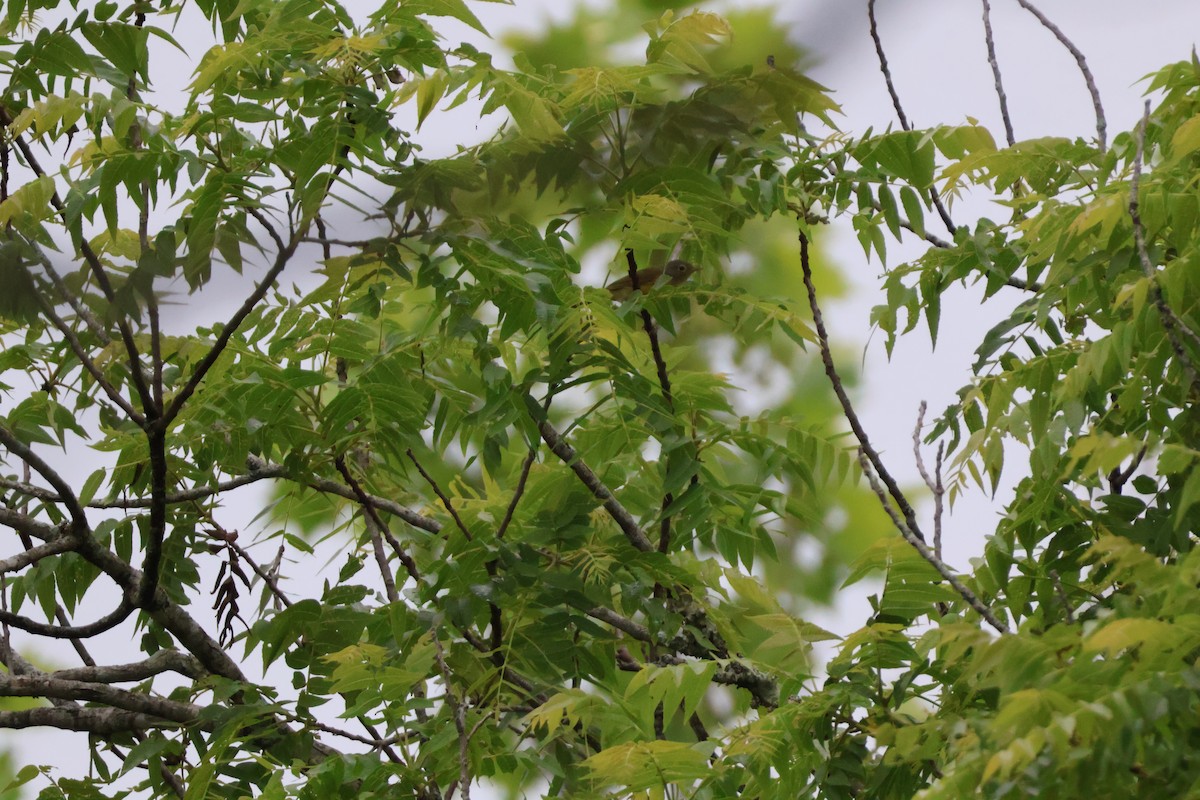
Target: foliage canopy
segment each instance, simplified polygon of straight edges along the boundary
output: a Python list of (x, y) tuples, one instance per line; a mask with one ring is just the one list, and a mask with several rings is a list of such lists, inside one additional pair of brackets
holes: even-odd
[[(637, 39), (645, 59), (618, 64), (585, 35), (596, 11), (516, 46), (515, 68), (438, 31), (483, 25), (462, 0), (388, 1), (366, 16), (328, 0), (210, 0), (83, 4), (5, 3), (0, 110), (0, 384), (4, 547), (0, 696), (0, 727), (48, 726), (89, 734), (92, 770), (83, 779), (28, 765), (13, 786), (35, 781), (44, 797), (468, 797), (471, 790), (570, 797), (1185, 797), (1200, 783), (1198, 718), (1200, 398), (1200, 63), (1194, 57), (1155, 74), (1144, 124), (1112, 141), (1047, 138), (1001, 144), (979, 124), (848, 133), (825, 89), (792, 67), (799, 55), (753, 11), (721, 16), (623, 0), (612, 42)], [(917, 239), (929, 248), (884, 273), (885, 302), (872, 315), (888, 346), (923, 323), (936, 343), (943, 295), (976, 284), (1007, 316), (984, 336), (960, 398), (922, 432), (939, 453), (927, 479), (938, 509), (931, 525), (893, 478), (855, 416), (818, 302), (838, 281), (818, 260), (824, 231), (848, 220), (868, 256), (886, 264), (888, 241)], [(1015, 496), (969, 569), (944, 563), (939, 534), (942, 496), (995, 487), (1016, 453), (1028, 456)], [(803, 610), (870, 574), (882, 578), (870, 619), (842, 638), (804, 620)], [(216, 34), (179, 99), (155, 96), (160, 61), (192, 46), (173, 37), (172, 20), (207, 20)], [(460, 108), (501, 128), (442, 156), (426, 155), (411, 133)], [(945, 203), (963, 194), (993, 198), (1002, 218), (953, 221)], [(697, 266), (690, 280), (641, 285), (671, 258)], [(603, 264), (638, 289), (616, 303), (597, 276)], [(57, 665), (39, 646), (68, 641), (85, 666)]]

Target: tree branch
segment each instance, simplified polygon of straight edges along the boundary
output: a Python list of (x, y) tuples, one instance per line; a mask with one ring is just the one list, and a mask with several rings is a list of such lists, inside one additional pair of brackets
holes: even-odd
[(1106, 151), (1106, 120), (1098, 89), (1085, 58), (1083, 54), (1065, 35), (1059, 28), (1055, 25), (1038, 9), (1026, 0), (1016, 0), (1020, 5), (1036, 17), (1041, 24), (1055, 36), (1058, 40), (1073, 56), (1085, 81), (1094, 108), (1099, 146), (1101, 152)]
[(200, 680), (208, 674), (198, 659), (188, 654), (175, 650), (160, 650), (143, 661), (127, 664), (86, 667), (58, 670), (49, 674), (53, 679), (95, 683), (112, 683), (130, 681), (141, 681), (169, 671), (178, 673), (194, 680)]
[[(117, 323), (129, 362), (131, 379), (146, 410), (153, 408), (153, 401), (141, 371), (140, 357), (132, 331), (125, 319), (118, 317)], [(115, 293), (99, 258), (86, 240), (80, 237), (79, 250), (84, 257), (97, 284), (110, 304), (116, 305)], [(14, 141), (29, 167), (39, 178), (48, 176), (26, 141), (21, 136), (15, 136)], [(55, 189), (51, 194), (50, 201), (66, 228), (67, 224), (66, 206)], [(11, 126), (14, 121), (5, 105), (0, 104), (0, 123), (7, 127)]]
[(636, 521), (595, 474), (563, 439), (556, 429), (546, 420), (538, 421), (538, 427), (543, 439), (554, 453), (573, 470), (584, 485), (601, 503), (621, 529), (632, 546), (643, 552), (650, 552), (655, 549), (647, 535), (638, 525)]
[(75, 534), (80, 535), (90, 531), (85, 512), (71, 486), (46, 462), (4, 425), (0, 425), (0, 444), (27, 463), (45, 479), (59, 494), (59, 502), (65, 506), (72, 521)]
[(343, 457), (339, 455), (335, 460), (335, 466), (346, 481), (351, 491), (362, 507), (366, 515), (376, 524), (410, 576), (414, 581), (419, 583), (421, 579), (421, 573), (416, 563), (392, 533), (386, 524), (379, 516), (369, 497), (347, 468)]
[(195, 721), (201, 710), (201, 706), (164, 699), (138, 692), (131, 692), (100, 683), (65, 680), (50, 674), (34, 674), (36, 675), (0, 676), (0, 696), (13, 697), (48, 697), (97, 703), (131, 712), (153, 716), (171, 722), (185, 724)]
[(998, 619), (986, 605), (967, 587), (958, 578), (939, 557), (932, 552), (918, 532), (912, 530), (896, 512), (875, 475), (863, 447), (859, 447), (859, 462), (870, 485), (884, 509), (904, 538), (951, 586), (985, 621), (1001, 634), (1011, 633), (1008, 626)]
[(272, 477), (286, 478), (307, 486), (317, 491), (336, 495), (346, 499), (360, 502), (375, 509), (395, 515), (410, 526), (435, 534), (442, 530), (442, 524), (436, 520), (418, 513), (394, 501), (364, 492), (357, 493), (352, 489), (331, 480), (317, 477), (298, 477), (288, 473), (284, 467), (270, 464), (255, 456), (249, 456), (246, 463), (253, 473), (263, 472)]
[(925, 538), (919, 528), (913, 508), (893, 478), (884, 466), (877, 452), (871, 445), (868, 436), (859, 419), (847, 394), (833, 361), (829, 340), (813, 283), (809, 253), (809, 240), (802, 230), (799, 234), (803, 280), (808, 295), (809, 303), (819, 341), (821, 357), (828, 377), (849, 424), (862, 449), (884, 482), (902, 512), (910, 530), (923, 542)]
[(62, 639), (76, 638), (81, 639), (93, 637), (112, 629), (124, 621), (136, 607), (124, 597), (116, 609), (98, 620), (85, 625), (75, 626), (65, 626), (42, 623), (0, 608), (0, 622), (36, 635)]
[(57, 729), (84, 732), (103, 737), (158, 728), (177, 728), (183, 725), (157, 716), (111, 708), (64, 706), (35, 708), (19, 711), (0, 711), (0, 729), (21, 729), (33, 727), (52, 727)]
[(425, 470), (417, 459), (411, 448), (407, 448), (406, 454), (415, 466), (423, 479), (429, 484), (460, 530), (468, 541), (473, 541), (474, 538), (454, 507), (450, 499), (443, 491), (437, 483)]
[(995, 88), (998, 99), (1007, 142), (1010, 147), (1015, 144), (1015, 140), (1012, 123), (1009, 113), (1006, 94), (1003, 87), (1001, 74), (996, 56), (994, 39), (991, 25), (990, 8), (990, 0), (982, 0), (985, 40), (989, 64), (993, 74)]
[[(868, 0), (868, 14), (870, 34), (875, 48), (881, 71), (884, 77), (886, 85), (899, 121), (903, 130), (908, 131), (912, 130), (912, 126), (902, 107), (901, 102), (894, 84), (890, 69), (877, 28), (875, 13), (875, 0)], [(930, 199), (947, 230), (953, 235), (957, 227), (954, 223), (935, 188), (931, 186), (928, 191)]]
[(0, 574), (17, 571), (46, 557), (74, 550), (78, 543), (69, 536), (60, 536), (24, 551), (4, 560), (0, 560)]

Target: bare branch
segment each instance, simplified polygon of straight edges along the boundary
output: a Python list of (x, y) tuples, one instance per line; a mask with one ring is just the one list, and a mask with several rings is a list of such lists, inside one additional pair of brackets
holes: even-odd
[[(640, 313), (644, 331), (649, 341), (658, 381), (663, 398), (670, 414), (674, 415), (675, 408), (669, 374), (662, 352), (655, 321), (647, 309), (641, 308)], [(670, 549), (671, 527), (671, 518), (666, 512), (675, 498), (670, 492), (665, 492), (661, 503), (662, 513), (660, 524), (658, 551), (665, 553)], [(640, 282), (635, 254), (631, 248), (625, 250), (629, 278), (632, 294), (640, 291)]]
[(300, 236), (296, 235), (285, 245), (280, 241), (280, 248), (273, 264), (261, 281), (225, 324), (213, 345), (197, 365), (182, 388), (177, 392), (157, 423), (165, 430), (178, 414), (225, 349), (230, 339), (244, 321), (268, 292), (289, 262), (300, 242)]
[(587, 615), (606, 623), (639, 641), (651, 643), (651, 634), (648, 628), (605, 607), (594, 607), (586, 611)]
[(1200, 391), (1200, 378), (1180, 336), (1181, 332), (1187, 336), (1195, 347), (1200, 348), (1200, 337), (1185, 324), (1168, 305), (1157, 280), (1157, 271), (1151, 261), (1145, 239), (1145, 233), (1139, 210), (1139, 189), (1144, 153), (1145, 134), (1150, 112), (1150, 101), (1146, 100), (1144, 108), (1144, 114), (1138, 129), (1137, 142), (1128, 207), (1133, 226), (1135, 243), (1141, 266), (1150, 286), (1150, 292), (1175, 356), (1194, 390)]
[(864, 448), (859, 447), (859, 462), (870, 485), (884, 509), (905, 540), (929, 563), (935, 568), (938, 572), (967, 603), (973, 609), (999, 633), (1006, 634), (1010, 632), (1008, 626), (998, 619), (986, 605), (967, 587), (958, 578), (941, 559), (932, 552), (918, 533), (912, 530), (896, 512), (879, 482), (865, 453)]
[(355, 497), (361, 505), (366, 515), (374, 522), (414, 581), (419, 583), (421, 576), (418, 566), (399, 541), (390, 531), (387, 525), (379, 516), (374, 505), (370, 502), (368, 496), (348, 469), (342, 456), (338, 456), (335, 460), (335, 466), (346, 481)]
[(175, 672), (195, 680), (199, 680), (208, 674), (201, 663), (194, 656), (175, 650), (161, 650), (142, 661), (128, 664), (85, 667), (60, 670), (48, 674), (54, 679), (83, 682), (102, 683), (112, 683), (130, 681), (140, 681), (168, 671)]
[(77, 542), (69, 536), (62, 536), (26, 550), (5, 560), (0, 560), (0, 574), (16, 571), (49, 556), (73, 550), (77, 547)]
[(201, 710), (200, 706), (152, 696), (144, 693), (127, 691), (101, 683), (65, 680), (51, 674), (0, 676), (0, 696), (15, 697), (48, 697), (104, 704), (111, 707), (148, 715), (172, 722), (185, 724), (195, 721)]
[(995, 88), (999, 103), (1001, 115), (1005, 130), (1007, 142), (1009, 146), (1016, 144), (1011, 119), (1009, 113), (1006, 94), (1003, 87), (1001, 74), (996, 56), (994, 39), (991, 25), (990, 8), (990, 0), (982, 0), (984, 29), (986, 46), (989, 64), (993, 74)]
[(1036, 17), (1041, 24), (1055, 36), (1058, 40), (1074, 57), (1087, 86), (1094, 107), (1099, 147), (1101, 152), (1106, 151), (1106, 120), (1098, 89), (1083, 54), (1065, 35), (1059, 28), (1055, 25), (1038, 9), (1026, 0), (1016, 0), (1020, 5)]
[[(907, 131), (912, 130), (912, 126), (904, 111), (897, 91), (895, 87), (890, 69), (877, 28), (875, 13), (875, 0), (868, 0), (868, 14), (870, 33), (885, 82), (895, 110), (903, 130)], [(953, 235), (956, 227), (935, 188), (930, 186), (928, 193), (931, 201), (948, 231)]]
[(897, 91), (894, 85), (890, 69), (877, 28), (875, 13), (875, 0), (868, 0), (867, 7), (869, 23), (870, 35), (875, 47), (881, 71), (884, 77), (887, 89), (902, 128), (906, 131), (911, 130), (911, 125), (904, 111)]
[(65, 532), (65, 525), (57, 527), (35, 520), (22, 513), (0, 505), (0, 524), (13, 529), (22, 534), (45, 541), (53, 540)]
[(878, 454), (872, 446), (847, 394), (833, 361), (829, 340), (813, 283), (809, 253), (809, 240), (802, 230), (799, 234), (803, 280), (808, 296), (820, 347), (820, 351), (825, 370), (852, 430), (861, 447), (880, 476), (903, 514), (909, 528), (918, 539), (924, 542), (924, 537), (919, 528), (913, 508), (893, 478), (884, 466)]
[(513, 519), (517, 507), (524, 493), (532, 466), (536, 458), (540, 443), (532, 444), (523, 462), (521, 472), (512, 498), (508, 506), (504, 517), (497, 530), (496, 536), (498, 540), (503, 539), (505, 534)]
[(113, 708), (67, 706), (57, 706), (48, 708), (43, 707), (17, 711), (0, 711), (0, 729), (21, 729), (33, 727), (50, 727), (105, 736), (158, 728), (181, 728), (181, 724), (152, 715)]
[(924, 422), (924, 418), (927, 408), (927, 403), (922, 399), (919, 408), (918, 418), (912, 436), (914, 457), (919, 473), (934, 499), (935, 505), (933, 539), (933, 552), (940, 559), (942, 555), (941, 545), (942, 535), (942, 519), (944, 492), (941, 475), (941, 469), (944, 452), (944, 443), (939, 443), (937, 454), (936, 479), (931, 478), (927, 470), (920, 448), (921, 441), (920, 437)]
[(1067, 623), (1074, 624), (1075, 620), (1074, 611), (1065, 592), (1059, 573), (1055, 570), (1050, 570), (1048, 574), (1051, 579), (1056, 595), (1063, 607)]
[(151, 504), (144, 552), (141, 583), (138, 595), (138, 604), (144, 608), (150, 608), (154, 601), (161, 568), (163, 540), (165, 536), (167, 507), (166, 500), (167, 464), (165, 426), (157, 421), (148, 428), (147, 440), (150, 469)]
[(98, 635), (112, 629), (124, 621), (136, 607), (124, 597), (116, 609), (98, 620), (85, 625), (75, 626), (63, 626), (44, 623), (4, 610), (0, 610), (0, 622), (36, 635), (63, 639), (74, 638), (83, 639)]
[(38, 299), (43, 313), (60, 333), (85, 370), (89, 373), (108, 398), (116, 405), (133, 421), (140, 426), (145, 423), (145, 417), (141, 412), (137, 411), (107, 378), (88, 354), (79, 338), (67, 323), (58, 315), (50, 301), (39, 292)]
[(443, 680), (446, 701), (450, 708), (459, 740), (459, 785), (463, 800), (469, 800), (471, 780), (469, 750), (469, 738), (466, 728), (466, 710), (464, 702), (457, 697), (454, 690), (452, 676), (445, 659), (443, 648), (435, 626), (431, 630), (435, 651), (435, 659)]

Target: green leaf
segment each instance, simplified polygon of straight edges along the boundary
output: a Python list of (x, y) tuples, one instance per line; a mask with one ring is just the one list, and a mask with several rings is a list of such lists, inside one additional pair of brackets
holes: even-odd
[(404, 12), (408, 14), (451, 17), (465, 23), (486, 36), (490, 35), (478, 18), (470, 10), (463, 0), (405, 0), (403, 7)]
[(672, 782), (700, 780), (710, 775), (711, 768), (704, 747), (669, 741), (635, 742), (613, 746), (591, 756), (583, 763), (599, 783), (625, 786), (631, 791), (642, 791), (665, 787)]

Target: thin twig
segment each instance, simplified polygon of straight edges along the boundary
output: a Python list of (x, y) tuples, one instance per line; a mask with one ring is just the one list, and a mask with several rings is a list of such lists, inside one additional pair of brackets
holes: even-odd
[[(899, 226), (919, 236), (930, 244), (941, 249), (952, 249), (955, 245), (927, 231), (918, 231), (910, 221), (902, 217), (898, 221)], [(1014, 276), (1009, 276), (1004, 279), (1005, 285), (1024, 291), (1037, 293), (1042, 291), (1043, 285), (1037, 281), (1029, 282)], [(882, 212), (882, 206), (874, 201), (870, 206), (877, 211)]]
[(431, 487), (460, 530), (468, 541), (473, 541), (473, 536), (457, 512), (451, 500), (440, 487), (436, 481), (422, 466), (417, 459), (411, 448), (407, 448), (406, 454), (415, 466), (422, 477)]
[(927, 408), (927, 404), (923, 399), (920, 404), (917, 421), (912, 434), (914, 459), (920, 475), (933, 496), (935, 504), (933, 538), (933, 553), (941, 559), (941, 527), (943, 496), (944, 490), (941, 485), (941, 463), (943, 451), (942, 447), (939, 443), (936, 480), (929, 475), (921, 451), (921, 433), (924, 423), (924, 418)]
[(268, 272), (238, 309), (225, 324), (213, 345), (197, 365), (182, 388), (174, 396), (170, 404), (164, 411), (158, 424), (165, 429), (181, 411), (184, 405), (199, 386), (225, 349), (230, 339), (270, 289), (289, 262), (299, 244), (300, 236), (293, 236), (287, 244), (280, 247), (275, 260)]
[(924, 559), (934, 567), (937, 571), (966, 602), (973, 609), (996, 630), (1003, 634), (1009, 633), (1009, 627), (998, 619), (988, 607), (967, 587), (958, 578), (941, 559), (932, 552), (917, 532), (912, 530), (896, 512), (879, 482), (863, 447), (859, 447), (859, 462), (871, 488), (903, 537)]
[(466, 728), (466, 710), (464, 705), (455, 694), (453, 686), (452, 676), (445, 660), (443, 648), (435, 626), (431, 631), (435, 650), (435, 659), (443, 679), (447, 702), (452, 714), (459, 741), (459, 763), (460, 771), (459, 784), (463, 800), (470, 800), (470, 789), (471, 779), (469, 749), (469, 738)]
[[(899, 121), (903, 130), (908, 131), (912, 130), (912, 126), (904, 111), (897, 91), (895, 87), (890, 69), (877, 28), (875, 13), (875, 0), (868, 0), (868, 14), (870, 33), (875, 48), (881, 71), (884, 77), (886, 85)], [(957, 228), (944, 205), (936, 189), (931, 186), (928, 190), (928, 194), (932, 203), (948, 231), (953, 235)]]
[[(123, 317), (118, 317), (117, 323), (128, 359), (131, 379), (145, 408), (152, 408), (152, 398), (143, 376), (140, 364), (140, 355), (134, 339), (132, 330)], [(117, 305), (115, 292), (99, 258), (86, 239), (80, 239), (79, 248), (106, 300), (113, 305)], [(39, 178), (48, 176), (45, 169), (41, 166), (28, 143), (18, 135), (14, 141), (29, 167)], [(50, 201), (65, 226), (69, 227), (66, 205), (55, 189), (51, 194)], [(6, 106), (0, 103), (0, 123), (7, 127), (12, 125), (14, 121)]]
[(874, 44), (881, 71), (884, 77), (887, 89), (902, 128), (906, 131), (911, 130), (911, 125), (904, 111), (897, 91), (894, 85), (890, 69), (877, 28), (875, 13), (875, 0), (868, 0), (867, 8), (869, 23), (870, 35)]
[(100, 324), (96, 317), (70, 289), (41, 248), (35, 246), (42, 267), (59, 293), (85, 325), (103, 346), (107, 347), (111, 342), (111, 338), (106, 330)]
[(1189, 337), (1195, 347), (1200, 348), (1200, 337), (1181, 320), (1168, 305), (1157, 280), (1157, 272), (1150, 259), (1139, 209), (1139, 187), (1144, 154), (1145, 135), (1150, 113), (1150, 101), (1146, 100), (1143, 117), (1139, 126), (1128, 208), (1132, 222), (1136, 248), (1143, 271), (1149, 283), (1151, 295), (1174, 353), (1194, 390), (1200, 391), (1200, 379), (1180, 336), (1180, 331)]
[(145, 418), (143, 414), (135, 409), (108, 379), (89, 355), (77, 335), (61, 317), (47, 298), (39, 291), (37, 298), (43, 314), (60, 333), (85, 370), (89, 373), (108, 398), (124, 412), (129, 419), (140, 426), (144, 424)]
[(1015, 145), (1015, 138), (1009, 113), (1006, 94), (1003, 87), (1001, 74), (996, 56), (995, 45), (991, 24), (989, 0), (982, 0), (985, 40), (989, 64), (993, 74), (995, 88), (999, 103), (1001, 115), (1005, 130), (1007, 142), (1009, 146)]
[(846, 392), (833, 360), (828, 336), (812, 279), (811, 265), (809, 257), (809, 240), (802, 230), (799, 234), (803, 280), (808, 295), (809, 303), (819, 341), (821, 357), (828, 377), (849, 424), (859, 443), (903, 514), (909, 528), (920, 541), (925, 540), (917, 522), (915, 512), (896, 482), (884, 466), (877, 452), (871, 445), (867, 434), (860, 421)]
[(523, 462), (518, 482), (503, 519), (497, 530), (496, 537), (499, 540), (503, 538), (514, 517), (517, 506), (524, 493), (532, 466), (536, 458), (540, 442), (535, 442), (530, 448)]
[(945, 442), (939, 442), (936, 456), (934, 494), (935, 500), (934, 523), (934, 552), (940, 559), (942, 556), (942, 518), (944, 507), (944, 498), (945, 490), (943, 480), (943, 470), (945, 451)]
[(1055, 36), (1058, 40), (1074, 57), (1087, 86), (1088, 91), (1091, 97), (1095, 113), (1099, 150), (1103, 153), (1106, 149), (1106, 119), (1097, 86), (1083, 54), (1065, 35), (1059, 28), (1055, 25), (1038, 9), (1026, 0), (1016, 0), (1020, 5), (1036, 17), (1041, 24)]
[(416, 582), (420, 582), (421, 574), (417, 564), (393, 535), (372, 504), (362, 487), (350, 472), (345, 463), (344, 457), (338, 456), (335, 460), (335, 466), (346, 481), (368, 517), (372, 518), (410, 576)]

